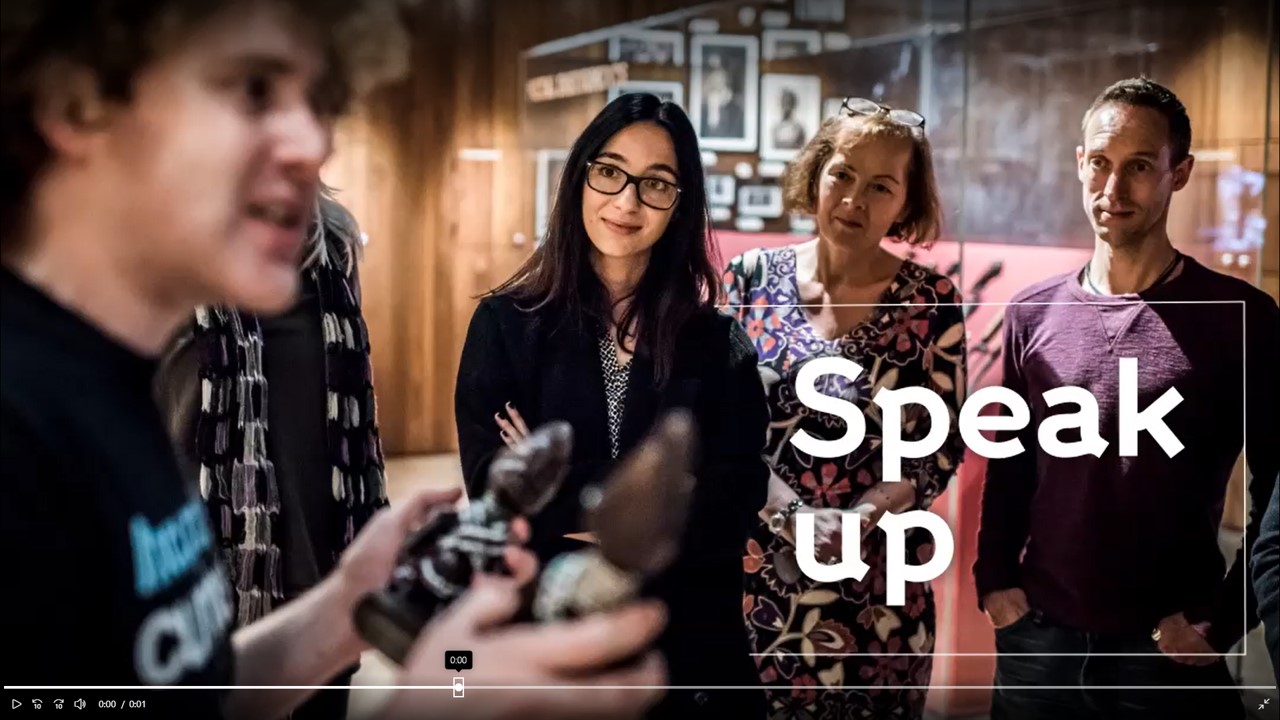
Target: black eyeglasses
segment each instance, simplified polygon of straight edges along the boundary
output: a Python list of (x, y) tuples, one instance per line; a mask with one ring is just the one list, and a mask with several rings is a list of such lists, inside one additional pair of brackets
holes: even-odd
[(846, 97), (842, 103), (841, 111), (851, 116), (864, 116), (887, 115), (890, 120), (904, 126), (914, 128), (924, 128), (926, 123), (925, 117), (914, 111), (903, 109), (894, 109), (868, 99)]
[(671, 182), (659, 178), (634, 176), (611, 164), (596, 162), (588, 162), (587, 185), (596, 191), (608, 195), (615, 195), (623, 192), (628, 185), (633, 184), (637, 187), (637, 196), (642, 204), (659, 210), (667, 210), (674, 206), (680, 197), (681, 189)]

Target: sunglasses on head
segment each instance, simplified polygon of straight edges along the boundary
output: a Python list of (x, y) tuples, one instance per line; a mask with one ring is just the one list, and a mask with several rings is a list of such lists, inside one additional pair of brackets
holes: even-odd
[(841, 110), (844, 114), (851, 116), (867, 116), (886, 115), (890, 120), (906, 127), (923, 129), (926, 123), (924, 116), (911, 110), (890, 108), (870, 99), (846, 97), (842, 103)]

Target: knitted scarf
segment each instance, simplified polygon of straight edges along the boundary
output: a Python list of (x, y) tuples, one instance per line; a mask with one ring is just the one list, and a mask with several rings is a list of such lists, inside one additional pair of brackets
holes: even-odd
[[(262, 328), (256, 316), (221, 306), (198, 309), (195, 336), (200, 359), (201, 407), (196, 430), (196, 448), (200, 465), (200, 490), (210, 510), (217, 538), (233, 577), (237, 604), (237, 626), (245, 625), (267, 614), (283, 596), (281, 555), (273, 531), (280, 512), (280, 494), (271, 460), (267, 457), (268, 389), (264, 373)], [(377, 421), (367, 330), (354, 289), (342, 269), (354, 262), (353, 257), (328, 245), (306, 271), (317, 288), (323, 328), (327, 393), (327, 450), (332, 468), (330, 482), (334, 500), (345, 508), (340, 526), (332, 529), (345, 548), (374, 512), (387, 504), (383, 457)]]

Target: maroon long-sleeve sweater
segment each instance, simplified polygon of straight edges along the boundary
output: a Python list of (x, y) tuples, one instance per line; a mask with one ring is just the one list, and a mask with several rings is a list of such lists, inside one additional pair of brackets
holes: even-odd
[[(1056, 622), (1081, 630), (1107, 634), (1147, 634), (1165, 616), (1181, 611), (1193, 622), (1210, 622), (1209, 642), (1224, 652), (1257, 622), (1256, 605), (1244, 571), (1244, 547), (1227, 572), (1216, 538), (1225, 503), (1243, 504), (1242, 496), (1226, 497), (1227, 482), (1243, 446), (1251, 474), (1267, 482), (1253, 483), (1253, 511), (1246, 534), (1249, 541), (1256, 535), (1276, 468), (1280, 436), (1274, 407), (1280, 363), (1280, 314), (1274, 301), (1258, 289), (1186, 258), (1182, 272), (1170, 281), (1141, 295), (1101, 297), (1084, 292), (1074, 273), (1044, 281), (1021, 292), (1007, 309), (1004, 333), (1004, 384), (1026, 399), (1032, 411), (1029, 427), (1017, 434), (1026, 450), (1018, 456), (989, 462), (983, 497), (978, 557), (974, 569), (978, 594), (1022, 586), (1032, 606)], [(1048, 408), (1043, 393), (1060, 386), (1081, 386), (1097, 397), (1099, 434), (1108, 444), (1102, 454), (1063, 459), (1047, 454), (1036, 434), (1046, 416), (1079, 411), (1072, 402)], [(1173, 387), (1183, 400), (1163, 417), (1183, 449), (1170, 458), (1149, 432), (1140, 433), (1135, 457), (1120, 456), (1120, 359), (1137, 358), (1137, 409), (1144, 409)], [(1066, 430), (1057, 436), (1063, 441), (1080, 440), (1079, 430)]]

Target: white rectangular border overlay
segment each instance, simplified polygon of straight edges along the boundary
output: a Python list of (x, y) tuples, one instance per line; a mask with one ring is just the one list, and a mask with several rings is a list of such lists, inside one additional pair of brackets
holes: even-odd
[[(148, 692), (180, 690), (208, 690), (325, 689), (328, 685), (226, 685), (190, 686), (134, 686), (4, 685), (5, 690), (112, 691), (131, 691), (143, 696)], [(768, 686), (763, 684), (736, 686), (625, 686), (560, 685), (540, 686), (510, 685), (473, 685), (470, 689), (530, 689), (534, 690), (613, 689), (651, 689), (758, 690)], [(1015, 689), (1070, 690), (1171, 690), (1171, 686), (1096, 686), (1072, 685), (1068, 686), (1035, 686)], [(353, 691), (410, 689), (452, 691), (452, 684), (446, 685), (352, 685)], [(1235, 304), (1240, 306), (1243, 330), (1247, 330), (1245, 301), (1145, 301), (1151, 305), (1207, 304)], [(1233, 685), (1218, 686), (1176, 686), (1180, 690), (1274, 690), (1278, 685)], [(1006, 307), (1012, 305), (1078, 305), (1087, 303), (1073, 302), (1027, 302), (1021, 303), (991, 302), (987, 303), (939, 304), (944, 305), (982, 307)], [(1247, 471), (1247, 395), (1244, 391), (1247, 381), (1247, 359), (1242, 364), (1242, 397), (1245, 416), (1242, 420), (1242, 430), (1245, 434), (1242, 456)], [(1044, 657), (1115, 656), (1152, 656), (1160, 653), (1041, 653), (1035, 655)], [(1013, 686), (977, 685), (949, 685), (931, 684), (925, 687), (930, 690), (993, 690)], [(830, 690), (920, 690), (922, 686), (843, 686), (824, 688)], [(932, 657), (998, 657), (1000, 653), (933, 653), (926, 654)], [(1221, 654), (1215, 657), (1242, 657), (1247, 654), (1247, 632), (1242, 652)], [(869, 653), (816, 653), (822, 656), (847, 656), (874, 655)], [(775, 305), (755, 306), (725, 304), (724, 308), (757, 307), (786, 307), (790, 305)], [(1242, 332), (1242, 351), (1247, 357), (1247, 332)], [(918, 653), (876, 653), (875, 656), (916, 655)], [(1242, 509), (1247, 509), (1248, 491), (1246, 486), (1242, 499)], [(1244, 582), (1248, 583), (1247, 552), (1244, 558)], [(844, 304), (839, 307), (867, 307), (875, 304)], [(557, 150), (542, 150), (538, 154), (564, 152)], [(752, 657), (773, 653), (751, 653)], [(1247, 619), (1247, 605), (1241, 608)], [(1007, 653), (1010, 657), (1024, 655)]]
[[(1248, 470), (1247, 449), (1247, 316), (1244, 300), (1147, 300), (1142, 303), (1148, 305), (1237, 305), (1240, 309), (1242, 324), (1242, 373), (1241, 382), (1242, 404), (1242, 442), (1241, 455), (1246, 474)], [(1074, 657), (1163, 657), (1163, 653), (1047, 653), (947, 652), (932, 652), (926, 654), (932, 657), (997, 657), (1001, 656)], [(1057, 302), (1016, 302), (938, 303), (937, 306), (973, 307), (1006, 307), (1015, 305), (1038, 306), (1058, 306), (1089, 305), (1089, 303), (1077, 301)], [(1241, 638), (1241, 651), (1237, 653), (1189, 653), (1188, 657), (1242, 658), (1247, 656), (1248, 632)], [(883, 656), (919, 656), (927, 653), (814, 653), (813, 656), (832, 657)], [(1247, 621), (1247, 606), (1249, 590), (1248, 553), (1242, 555), (1242, 573), (1245, 593), (1242, 608), (1242, 620)], [(1242, 516), (1246, 518), (1246, 527), (1241, 539), (1241, 545), (1245, 543), (1247, 531), (1248, 505), (1248, 486), (1244, 485), (1241, 499)], [(1102, 686), (1097, 688), (1087, 686), (1070, 686), (1065, 689), (1169, 689), (1165, 686), (1145, 687)], [(724, 304), (717, 307), (731, 309), (738, 308), (793, 307), (795, 303), (777, 305)], [(1249, 687), (1236, 685), (1228, 686), (1211, 686), (1207, 689), (1272, 689), (1280, 686), (1265, 686)], [(874, 303), (837, 304), (832, 307), (879, 307)], [(957, 686), (949, 689), (997, 689), (997, 686)], [(769, 656), (777, 653), (748, 653), (752, 656)], [(915, 689), (915, 686), (905, 686), (900, 689)], [(1182, 689), (1206, 689), (1201, 688), (1178, 687)]]

